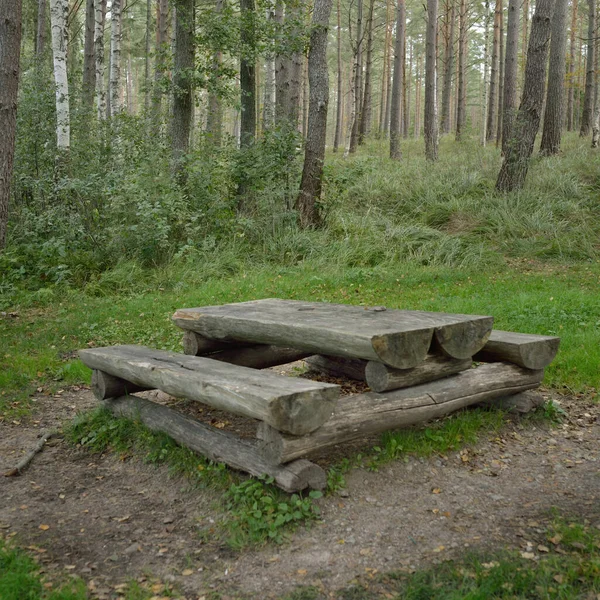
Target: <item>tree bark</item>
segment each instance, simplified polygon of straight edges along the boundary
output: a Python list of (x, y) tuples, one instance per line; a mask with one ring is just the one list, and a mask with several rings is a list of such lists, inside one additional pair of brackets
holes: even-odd
[(22, 5), (21, 0), (0, 0), (0, 77), (0, 130), (2, 134), (0, 138), (0, 251), (5, 247), (8, 221), (8, 212), (14, 160), (16, 125), (21, 43), (22, 23)]
[(446, 15), (449, 22), (447, 26), (448, 30), (448, 36), (446, 41), (444, 73), (444, 84), (442, 98), (441, 120), (440, 129), (442, 133), (450, 133), (451, 124), (450, 111), (452, 84), (452, 76), (454, 68), (455, 7), (454, 0), (450, 0), (451, 6)]
[[(410, 115), (410, 79), (407, 75), (406, 50), (406, 34), (404, 38), (402, 67), (403, 67), (402, 103), (403, 125), (402, 130), (403, 138), (408, 138), (409, 133)], [(409, 74), (412, 72), (412, 47), (411, 45), (411, 52), (409, 64)]]
[(254, 15), (255, 5), (254, 0), (241, 0), (240, 6), (241, 10), (241, 38), (243, 51), (240, 61), (241, 122), (240, 129), (240, 147), (248, 147), (254, 143), (256, 128), (256, 80), (254, 51), (255, 47), (255, 34)]
[(421, 129), (421, 106), (422, 102), (421, 95), (421, 80), (422, 76), (421, 61), (421, 56), (417, 54), (416, 67), (415, 98), (415, 116), (414, 137), (416, 138), (420, 137)]
[(499, 37), (501, 12), (501, 0), (496, 0), (494, 18), (493, 37), (489, 91), (487, 116), (486, 137), (486, 141), (491, 141), (495, 139), (497, 122), (497, 88), (498, 76), (499, 54)]
[(94, 0), (86, 0), (85, 29), (84, 54), (84, 64), (82, 93), (83, 105), (88, 109), (92, 108), (94, 99), (96, 71), (95, 66), (95, 49), (94, 45), (95, 23), (95, 9)]
[(385, 125), (387, 96), (388, 87), (390, 82), (389, 79), (389, 60), (391, 37), (391, 31), (392, 27), (391, 18), (391, 4), (390, 0), (386, 0), (385, 36), (383, 52), (382, 71), (380, 107), (378, 132), (381, 137), (387, 130)]
[(503, 104), (504, 86), (504, 68), (505, 64), (504, 55), (505, 50), (504, 45), (504, 12), (502, 4), (502, 0), (499, 0), (500, 6), (500, 23), (499, 46), (499, 66), (498, 89), (498, 105), (497, 114), (496, 137), (496, 147), (499, 147), (502, 139)]
[(467, 4), (466, 0), (460, 0), (459, 27), (459, 54), (457, 104), (456, 141), (460, 141), (466, 124), (466, 86), (467, 82), (466, 75), (467, 47), (467, 24), (468, 19)]
[(595, 43), (596, 0), (588, 0), (588, 33), (587, 42), (586, 65), (585, 92), (580, 133), (580, 137), (584, 137), (590, 134), (592, 125), (594, 96), (594, 82), (595, 78), (594, 67)]
[(95, 60), (95, 87), (98, 120), (102, 120), (106, 118), (106, 89), (104, 83), (104, 32), (107, 4), (107, 0), (95, 0), (94, 52)]
[(577, 27), (578, 5), (578, 0), (572, 0), (572, 14), (570, 32), (570, 44), (569, 61), (567, 79), (568, 89), (567, 112), (567, 131), (574, 131), (574, 92), (575, 88), (576, 46)]
[(566, 42), (567, 35), (566, 30), (568, 7), (568, 0), (555, 0), (555, 7), (552, 25), (549, 65), (548, 85), (540, 152), (546, 155), (553, 155), (559, 153), (561, 142), (561, 135), (564, 117), (564, 85), (566, 65)]
[[(223, 113), (223, 107), (219, 89), (220, 81), (220, 71), (223, 59), (223, 55), (221, 50), (216, 50), (213, 56), (211, 68), (211, 85), (209, 89), (208, 106), (208, 112), (206, 126), (206, 131), (215, 146), (220, 146), (222, 141)], [(267, 59), (266, 65), (271, 64), (273, 68), (272, 80), (267, 77), (267, 83), (265, 87), (264, 122), (265, 130), (272, 126), (274, 118), (274, 100), (268, 107), (267, 98), (267, 93), (274, 96), (274, 62)], [(215, 14), (220, 15), (223, 9), (223, 0), (217, 0), (215, 6)], [(268, 89), (269, 82), (273, 84), (271, 90)]]
[(50, 7), (53, 59), (56, 96), (56, 126), (57, 148), (60, 157), (70, 150), (70, 125), (69, 92), (67, 73), (67, 16), (69, 11), (68, 0), (51, 0)]
[(371, 83), (372, 77), (372, 62), (373, 40), (373, 22), (374, 0), (370, 0), (367, 26), (367, 48), (363, 100), (361, 112), (361, 119), (359, 125), (358, 143), (363, 144), (365, 138), (370, 132), (372, 112), (372, 87)]
[(120, 80), (121, 62), (121, 49), (122, 31), (121, 4), (122, 0), (112, 0), (111, 7), (111, 36), (110, 53), (109, 86), (110, 108), (110, 116), (113, 117), (119, 113), (121, 109)]
[(44, 55), (46, 46), (47, 26), (47, 0), (38, 0), (37, 26), (36, 41), (36, 47), (35, 49), (37, 58), (40, 59)]
[(309, 75), (310, 95), (308, 128), (305, 147), (305, 158), (299, 194), (296, 201), (296, 209), (298, 211), (301, 227), (315, 226), (319, 220), (315, 204), (320, 198), (325, 154), (327, 115), (329, 96), (329, 83), (327, 59), (327, 41), (329, 21), (332, 5), (332, 0), (315, 0), (313, 13), (309, 55)]
[(511, 137), (506, 148), (506, 152), (496, 185), (497, 191), (508, 192), (523, 188), (540, 121), (544, 97), (546, 74), (546, 67), (555, 0), (537, 0), (533, 18), (528, 50), (523, 93), (520, 107), (516, 116)]
[(504, 91), (502, 125), (502, 154), (506, 153), (507, 141), (511, 138), (512, 132), (512, 127), (517, 107), (518, 51), (519, 25), (519, 0), (509, 0), (507, 26), (506, 51), (504, 73)]
[(150, 73), (150, 64), (151, 44), (150, 40), (151, 36), (152, 20), (152, 0), (147, 0), (146, 13), (145, 49), (144, 62), (144, 104), (145, 116), (148, 117), (150, 109), (151, 86)]
[(355, 153), (357, 149), (358, 143), (359, 125), (361, 120), (362, 100), (362, 73), (363, 63), (362, 59), (363, 41), (364, 36), (362, 18), (363, 20), (363, 0), (357, 0), (357, 23), (356, 44), (354, 74), (354, 103), (352, 129), (351, 128), (349, 151), (351, 153)]
[[(341, 39), (341, 13), (340, 0), (337, 0), (337, 88), (336, 111), (336, 121), (334, 139), (333, 152), (337, 152), (342, 141), (342, 131), (343, 125), (342, 121), (343, 107), (343, 92), (342, 60)], [(309, 66), (309, 78), (310, 76), (310, 64)]]
[(489, 0), (485, 0), (484, 5), (485, 9), (484, 18), (484, 49), (483, 72), (483, 82), (481, 98), (481, 142), (484, 148), (486, 144), (487, 110), (488, 86), (488, 68), (489, 46), (489, 22), (490, 18), (489, 7)]
[(152, 119), (155, 132), (158, 133), (161, 119), (161, 107), (163, 92), (162, 83), (166, 73), (166, 58), (169, 50), (168, 41), (168, 0), (157, 0), (156, 37), (155, 58), (154, 85), (152, 101)]
[(402, 64), (406, 16), (405, 0), (398, 0), (397, 5), (397, 15), (396, 34), (394, 54), (394, 59), (393, 78), (391, 100), (390, 131), (390, 158), (399, 161), (402, 157), (400, 142), (401, 133), (400, 128), (400, 109), (403, 73)]
[(438, 141), (439, 136), (437, 110), (436, 89), (436, 39), (438, 4), (438, 0), (427, 0), (427, 19), (426, 42), (425, 89), (425, 107), (424, 116), (425, 148), (426, 160), (435, 161), (438, 159)]

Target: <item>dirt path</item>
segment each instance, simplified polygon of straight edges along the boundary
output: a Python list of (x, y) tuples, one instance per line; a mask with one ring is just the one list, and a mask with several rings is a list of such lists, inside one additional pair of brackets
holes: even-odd
[[(559, 401), (570, 418), (557, 428), (516, 421), (468, 451), (425, 460), (411, 458), (384, 466), (377, 473), (355, 468), (347, 477), (347, 490), (321, 501), (323, 521), (294, 535), (290, 544), (237, 553), (199, 534), (222, 514), (218, 492), (190, 490), (184, 481), (170, 479), (167, 470), (114, 455), (98, 456), (73, 448), (60, 439), (51, 442), (21, 477), (0, 478), (0, 535), (14, 535), (22, 546), (30, 546), (51, 573), (61, 570), (84, 577), (96, 598), (116, 597), (115, 587), (133, 578), (173, 582), (189, 598), (198, 599), (218, 591), (222, 598), (277, 598), (300, 584), (321, 586), (324, 598), (356, 578), (399, 569), (413, 569), (461, 554), (465, 548), (512, 547), (536, 553), (554, 506), (563, 514), (587, 519), (600, 527), (600, 406), (560, 396)], [(95, 404), (88, 390), (70, 390), (52, 397), (38, 397), (33, 417), (21, 423), (0, 422), (0, 474), (16, 464), (23, 453), (34, 446), (40, 430), (54, 427)]]

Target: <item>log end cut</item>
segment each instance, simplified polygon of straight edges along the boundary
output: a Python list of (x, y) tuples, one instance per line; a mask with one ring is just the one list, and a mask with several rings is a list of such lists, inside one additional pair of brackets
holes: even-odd
[(271, 422), (278, 430), (287, 432), (293, 435), (304, 435), (314, 431), (330, 419), (334, 412), (339, 395), (340, 389), (337, 385), (326, 384), (318, 390), (292, 394), (278, 399), (277, 403), (273, 405)]
[(381, 362), (398, 369), (407, 369), (415, 367), (425, 360), (433, 337), (433, 328), (425, 328), (415, 331), (378, 335), (373, 337), (371, 341), (373, 349)]
[(492, 331), (493, 321), (493, 317), (474, 317), (473, 319), (445, 325), (442, 327), (436, 328), (434, 338), (436, 346), (446, 355), (452, 358), (461, 359), (465, 359), (470, 358), (483, 348), (488, 340)]

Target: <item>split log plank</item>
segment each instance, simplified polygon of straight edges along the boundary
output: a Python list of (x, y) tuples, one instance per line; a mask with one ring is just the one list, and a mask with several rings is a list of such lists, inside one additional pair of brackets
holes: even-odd
[(82, 349), (79, 354), (82, 361), (89, 367), (120, 378), (142, 387), (158, 389), (177, 397), (183, 397), (202, 402), (216, 408), (262, 420), (277, 429), (298, 435), (305, 434), (317, 428), (331, 416), (340, 390), (339, 386), (297, 378), (285, 377), (269, 371), (259, 371), (201, 357), (195, 357), (138, 346), (117, 346), (108, 348)]
[(326, 486), (326, 475), (321, 467), (306, 460), (299, 460), (284, 466), (265, 458), (257, 449), (257, 443), (253, 440), (242, 440), (235, 435), (209, 426), (199, 422), (170, 408), (136, 396), (125, 396), (105, 401), (105, 405), (114, 415), (142, 421), (150, 430), (164, 432), (181, 445), (189, 448), (215, 462), (223, 462), (235, 469), (244, 471), (256, 476), (269, 475), (273, 477), (277, 485), (288, 492), (296, 492), (307, 488), (322, 489)]
[(506, 363), (492, 363), (468, 370), (434, 382), (382, 394), (370, 392), (341, 399), (332, 418), (311, 434), (300, 437), (285, 435), (261, 423), (256, 436), (263, 441), (263, 451), (275, 461), (284, 463), (330, 446), (384, 431), (404, 427), (443, 416), (464, 407), (495, 398), (505, 397), (538, 386), (543, 376), (543, 371), (533, 371)]
[(261, 344), (253, 345), (226, 343), (226, 349), (208, 353), (203, 350), (204, 344), (191, 341), (197, 338), (204, 340), (209, 340), (192, 331), (185, 331), (183, 341), (185, 355), (200, 356), (205, 355), (209, 358), (236, 365), (257, 369), (264, 369), (300, 360), (311, 355), (308, 351), (278, 346)]
[(472, 358), (460, 359), (455, 359), (435, 354), (429, 354), (424, 362), (414, 368), (405, 370), (395, 369), (381, 363), (370, 361), (366, 364), (365, 375), (367, 384), (374, 392), (382, 392), (414, 386), (437, 380), (470, 368), (472, 364)]
[(174, 323), (183, 329), (194, 331), (208, 338), (228, 342), (239, 341), (290, 346), (323, 354), (379, 361), (396, 368), (412, 368), (423, 361), (435, 337), (435, 344), (446, 354), (455, 358), (469, 358), (484, 346), (492, 327), (493, 318), (488, 316), (458, 315), (418, 311), (388, 310), (383, 307), (370, 308), (355, 306), (273, 299), (267, 299), (233, 304), (177, 310), (173, 316)]
[(493, 330), (487, 342), (481, 351), (475, 355), (474, 359), (478, 361), (508, 361), (523, 367), (535, 370), (544, 368), (550, 364), (555, 357), (559, 349), (560, 337), (548, 336)]

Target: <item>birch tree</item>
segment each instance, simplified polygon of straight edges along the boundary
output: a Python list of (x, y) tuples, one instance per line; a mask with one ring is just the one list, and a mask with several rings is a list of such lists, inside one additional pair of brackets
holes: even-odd
[(95, 32), (95, 11), (94, 0), (86, 0), (84, 51), (84, 59), (83, 82), (82, 90), (83, 94), (83, 103), (86, 108), (91, 109), (93, 105), (95, 89), (95, 79), (96, 75), (95, 62), (94, 34)]
[(56, 135), (59, 160), (64, 158), (70, 147), (70, 125), (69, 92), (67, 73), (67, 18), (69, 10), (68, 0), (50, 0), (50, 10), (54, 74), (56, 97)]
[(337, 152), (342, 140), (342, 127), (343, 105), (343, 85), (342, 62), (341, 35), (341, 15), (340, 0), (337, 0), (337, 34), (336, 38), (337, 44), (337, 87), (336, 110), (336, 120), (334, 138), (333, 152)]
[(20, 67), (22, 5), (21, 0), (0, 0), (0, 67), (0, 130), (2, 134), (0, 138), (0, 251), (5, 247), (8, 219), (9, 200), (13, 169), (15, 142), (18, 88)]
[(111, 7), (111, 28), (110, 51), (109, 86), (110, 116), (113, 117), (121, 111), (121, 97), (120, 90), (121, 68), (121, 52), (122, 30), (121, 0), (112, 0)]
[(94, 48), (95, 68), (96, 73), (95, 78), (95, 85), (97, 109), (98, 119), (106, 119), (106, 89), (104, 83), (104, 32), (107, 4), (107, 0), (95, 0)]

